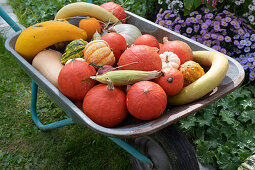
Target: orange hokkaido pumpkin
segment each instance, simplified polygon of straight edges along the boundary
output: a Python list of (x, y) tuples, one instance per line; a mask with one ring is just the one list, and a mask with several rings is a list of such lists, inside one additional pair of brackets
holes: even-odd
[(87, 18), (80, 20), (79, 24), (79, 28), (80, 28), (86, 31), (87, 35), (87, 39), (85, 40), (90, 41), (92, 37), (96, 31), (99, 33), (101, 33), (101, 25), (99, 21), (95, 18)]
[(104, 3), (101, 5), (100, 6), (110, 12), (123, 23), (126, 23), (126, 20), (127, 16), (124, 9), (118, 4), (113, 2), (108, 2)]
[(122, 53), (126, 50), (127, 46), (127, 43), (125, 39), (121, 34), (113, 32), (105, 34), (101, 38), (101, 40), (105, 40), (109, 45), (111, 49), (112, 48), (115, 59), (115, 62), (119, 62), (118, 61)]
[(135, 40), (134, 44), (137, 45), (147, 45), (151, 47), (155, 47), (159, 49), (159, 43), (157, 39), (152, 35), (148, 34), (144, 34), (140, 36)]
[(106, 41), (102, 40), (94, 40), (90, 42), (86, 45), (86, 46), (84, 50), (84, 59), (88, 62), (90, 63), (91, 62), (97, 65), (101, 65), (99, 66), (106, 65), (113, 65), (115, 62), (115, 58), (113, 53), (109, 45)]
[(127, 49), (120, 57), (118, 62), (118, 66), (127, 65), (118, 69), (127, 70), (135, 70), (148, 71), (161, 70), (162, 68), (162, 63), (161, 59), (159, 55), (153, 48), (146, 45), (136, 45)]
[(167, 104), (167, 96), (164, 90), (157, 84), (153, 82), (149, 81), (141, 81), (131, 86), (127, 93), (127, 108), (130, 114), (134, 116), (135, 118), (143, 120), (150, 120), (154, 119), (158, 117), (163, 113), (166, 108)]
[(79, 100), (83, 100), (84, 96), (85, 96), (89, 89), (93, 87), (95, 83), (95, 81), (89, 78), (91, 76), (96, 74), (96, 71), (93, 66), (89, 65), (90, 64), (84, 61), (74, 60), (76, 61), (72, 61), (64, 66), (61, 70), (58, 77), (58, 86), (60, 91), (66, 96), (71, 99), (75, 101)]
[(91, 120), (100, 125), (106, 127), (112, 127), (117, 125), (123, 121), (127, 115), (126, 101), (126, 97), (124, 92), (118, 88), (114, 88), (113, 85), (99, 84), (90, 89), (86, 95), (83, 102), (83, 111)]
[(163, 88), (167, 95), (175, 95), (179, 93), (182, 89), (184, 86), (184, 78), (182, 74), (178, 69), (174, 68), (164, 68), (166, 69), (162, 69), (162, 71), (164, 74), (164, 75), (156, 79), (155, 78), (155, 82), (161, 86)]
[(163, 40), (164, 41), (163, 45), (160, 47), (160, 51), (157, 53), (161, 54), (167, 51), (175, 53), (179, 58), (181, 62), (181, 64), (185, 63), (186, 61), (193, 60), (193, 55), (192, 50), (188, 44), (182, 41), (178, 40), (168, 41), (168, 40), (165, 36)]

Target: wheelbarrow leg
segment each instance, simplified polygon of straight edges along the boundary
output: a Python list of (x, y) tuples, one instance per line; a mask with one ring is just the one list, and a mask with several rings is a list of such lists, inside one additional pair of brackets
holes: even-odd
[(139, 151), (131, 145), (125, 141), (119, 138), (107, 137), (110, 139), (125, 150), (130, 154), (135, 157), (142, 162), (148, 166), (148, 168), (152, 169), (153, 165), (152, 161), (146, 156)]
[(36, 109), (37, 98), (37, 94), (38, 86), (32, 79), (31, 99), (31, 104), (30, 109), (32, 118), (36, 126), (41, 130), (46, 131), (54, 129), (68, 125), (70, 125), (74, 123), (71, 118), (69, 118), (52, 123), (45, 125), (41, 123), (38, 117)]

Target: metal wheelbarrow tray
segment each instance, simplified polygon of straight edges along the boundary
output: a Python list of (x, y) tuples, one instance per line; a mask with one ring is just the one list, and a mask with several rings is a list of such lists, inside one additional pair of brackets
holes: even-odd
[[(244, 71), (241, 65), (234, 59), (228, 56), (229, 68), (225, 77), (221, 84), (217, 87), (213, 93), (210, 93), (196, 101), (182, 106), (168, 106), (164, 113), (157, 119), (149, 121), (141, 121), (129, 116), (125, 119), (125, 121), (116, 127), (112, 128), (105, 128), (95, 123), (83, 113), (83, 111), (77, 107), (66, 97), (28, 62), (14, 50), (16, 40), (21, 32), (21, 30), (7, 39), (5, 43), (6, 48), (16, 59), (18, 63), (22, 68), (42, 90), (44, 90), (52, 99), (55, 102), (69, 115), (73, 122), (89, 127), (97, 132), (111, 137), (128, 138), (149, 135), (187, 116), (212, 103), (240, 86), (244, 78)], [(166, 36), (171, 40), (181, 40), (189, 44), (193, 51), (214, 51), (214, 50), (195, 41), (174, 32), (127, 11), (126, 12), (128, 16), (127, 23), (137, 26), (143, 34), (146, 33), (153, 35), (159, 40)]]

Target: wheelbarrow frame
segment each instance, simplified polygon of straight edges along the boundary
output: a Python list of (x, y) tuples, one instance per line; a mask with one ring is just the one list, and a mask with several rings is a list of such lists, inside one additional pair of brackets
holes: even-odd
[[(81, 122), (81, 118), (86, 120), (86, 125), (94, 130), (107, 136), (111, 140), (135, 157), (139, 160), (146, 164), (150, 167), (153, 167), (153, 163), (150, 159), (128, 143), (120, 137), (137, 137), (136, 135), (132, 135), (132, 132), (137, 130), (134, 128), (133, 127), (129, 134), (122, 135), (122, 131), (115, 131), (114, 129), (102, 127), (96, 124), (91, 120), (78, 108), (52, 84), (34, 68), (10, 46), (12, 45), (14, 47), (17, 37), (22, 32), (21, 28), (0, 8), (0, 14), (5, 21), (17, 32), (6, 39), (5, 45), (6, 49), (13, 55), (15, 56), (18, 63), (28, 75), (32, 78), (31, 99), (31, 104), (30, 109), (32, 118), (36, 126), (41, 130), (46, 131), (72, 124), (76, 123), (84, 125), (84, 122)], [(41, 123), (38, 117), (36, 109), (38, 84), (42, 86), (39, 86), (68, 114), (69, 118), (51, 123), (45, 125)], [(180, 39), (186, 41), (190, 45), (192, 49), (201, 50), (216, 51), (210, 48), (179, 34), (173, 32), (165, 28), (155, 24), (127, 11), (125, 12), (130, 16), (132, 16), (130, 22), (135, 25), (139, 26), (140, 22), (149, 23), (145, 26), (144, 24), (140, 26), (142, 33), (157, 34), (158, 38), (162, 39), (165, 34), (161, 34), (153, 29), (156, 27), (166, 31), (170, 32), (170, 39)], [(150, 133), (153, 133), (173, 123), (179, 119), (183, 118), (213, 102), (219, 98), (225, 95), (240, 86), (244, 78), (244, 71), (240, 64), (232, 58), (228, 57), (228, 60), (237, 68), (238, 74), (237, 78), (235, 80), (225, 93), (215, 98), (209, 103), (208, 102), (195, 108), (187, 114), (184, 114), (161, 127), (154, 128), (153, 131), (146, 131), (138, 135), (146, 135)], [(151, 122), (148, 122), (143, 125), (139, 124), (137, 131), (142, 126), (150, 126)], [(77, 114), (70, 114), (67, 112), (74, 112)], [(233, 70), (231, 70), (231, 74), (234, 74)], [(91, 0), (86, 2), (92, 2)], [(226, 80), (228, 82), (232, 80)]]

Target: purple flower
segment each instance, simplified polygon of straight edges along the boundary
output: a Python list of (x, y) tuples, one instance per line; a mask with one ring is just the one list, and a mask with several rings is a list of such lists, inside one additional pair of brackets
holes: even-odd
[(162, 20), (160, 20), (159, 23), (159, 25), (163, 26), (164, 25), (164, 21)]
[(236, 25), (238, 23), (234, 20), (233, 19), (230, 23), (232, 24), (230, 25)]
[(244, 30), (243, 29), (239, 29), (238, 32), (239, 35), (243, 35), (244, 34)]
[(209, 33), (205, 33), (203, 37), (205, 39), (209, 39), (211, 37)]
[(211, 13), (209, 13), (205, 15), (205, 18), (209, 18), (209, 19), (213, 18), (214, 15)]
[(196, 15), (196, 19), (201, 19), (202, 17), (202, 15), (200, 14), (198, 15)]
[(254, 62), (254, 58), (247, 58), (248, 62)]
[(254, 38), (255, 38), (255, 34), (252, 34), (251, 37)]
[(255, 77), (255, 72), (253, 71), (254, 72), (250, 72), (249, 77), (250, 80), (253, 81), (254, 81)]
[(222, 48), (220, 51), (225, 54), (227, 53), (225, 52), (227, 52), (225, 48)]
[(254, 67), (255, 66), (251, 63), (249, 61), (246, 65), (250, 68), (248, 69), (253, 69)]
[(201, 29), (205, 29), (204, 30), (208, 28), (208, 25), (205, 23), (203, 23), (201, 27)]
[(216, 26), (220, 26), (220, 22), (216, 21), (212, 23), (214, 24), (212, 25)]
[(209, 19), (208, 19), (204, 22), (208, 25), (211, 25), (212, 21)]
[(210, 12), (208, 8), (205, 8), (203, 12), (205, 13), (209, 13)]
[(211, 36), (212, 39), (217, 39), (217, 34), (212, 33)]
[(179, 24), (175, 26), (174, 29), (175, 30), (180, 30), (181, 28), (181, 24), (180, 26)]
[(216, 31), (220, 31), (220, 26), (218, 25), (214, 25), (214, 30)]
[(246, 45), (246, 40), (242, 40), (240, 41), (240, 45), (246, 46), (244, 45)]
[(184, 24), (184, 20), (180, 19), (182, 20), (178, 20), (178, 23), (182, 24), (183, 22)]
[(189, 16), (193, 16), (195, 14), (194, 11), (190, 13)]
[(187, 27), (186, 32), (187, 33), (189, 34), (192, 33), (193, 29), (191, 27)]
[(223, 41), (225, 38), (221, 35), (220, 35), (216, 38), (220, 41)]
[(215, 20), (219, 21), (223, 18), (221, 16), (217, 15), (215, 18)]
[(245, 46), (240, 44), (237, 46), (239, 49), (243, 49), (244, 47)]
[(200, 27), (200, 25), (196, 24), (198, 25), (194, 25), (194, 32), (198, 32), (198, 31)]
[(246, 40), (246, 46), (251, 46), (252, 42), (250, 40)]
[(238, 23), (237, 22), (234, 26), (235, 29), (239, 29), (240, 28), (240, 24)]
[(230, 22), (232, 19), (230, 17), (226, 17), (225, 20), (226, 22)]
[(186, 18), (186, 21), (184, 21), (188, 24), (191, 23), (191, 18), (187, 17), (189, 18)]
[(234, 35), (233, 39), (239, 39), (240, 35), (236, 34), (237, 35)]
[(204, 30), (201, 30), (200, 33), (202, 35), (203, 35), (208, 31)]
[(234, 45), (238, 46), (239, 45), (239, 41), (238, 40), (234, 40)]
[(250, 40), (254, 42), (255, 41), (255, 37), (250, 37)]
[(170, 14), (169, 18), (170, 16), (172, 18), (176, 16), (175, 14)]
[(190, 37), (192, 40), (196, 41), (196, 37), (194, 36)]
[(245, 47), (244, 50), (244, 52), (248, 53), (250, 51), (250, 47)]
[(221, 48), (219, 48), (221, 47), (216, 45), (212, 47), (214, 49), (218, 51), (220, 51)]
[(232, 37), (226, 36), (225, 37), (225, 41), (227, 42), (231, 42), (232, 41), (231, 38)]
[(251, 45), (251, 49), (255, 49), (255, 43)]
[(192, 19), (192, 23), (198, 23), (198, 19), (194, 18)]
[(200, 36), (198, 39), (197, 37), (197, 42), (202, 43), (203, 40)]
[(221, 25), (225, 27), (228, 26), (228, 23), (224, 21), (223, 22), (222, 20)]
[(223, 10), (223, 13), (227, 15), (228, 13), (229, 15), (229, 11), (225, 10)]

